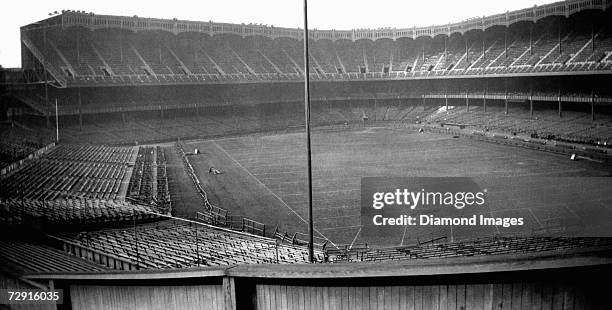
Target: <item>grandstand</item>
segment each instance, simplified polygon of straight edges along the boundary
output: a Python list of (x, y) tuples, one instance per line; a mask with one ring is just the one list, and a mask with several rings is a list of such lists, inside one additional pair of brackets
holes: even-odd
[[(612, 31), (611, 0), (569, 0), (443, 25), (397, 29), (311, 30), (309, 39), (313, 140), (314, 263), (308, 264), (307, 206), (303, 144), (303, 31), (269, 26), (103, 15), (68, 10), (20, 28), (23, 69), (0, 71), (0, 122), (0, 288), (62, 288), (66, 304), (53, 309), (596, 309), (612, 308), (606, 290), (592, 280), (612, 275), (612, 255), (609, 184), (612, 135)], [(398, 228), (391, 234), (367, 235), (360, 221), (360, 183), (363, 176), (469, 177), (501, 196), (496, 207), (482, 212), (492, 216), (522, 216), (527, 220), (523, 228)], [(497, 178), (518, 180), (509, 187)]]

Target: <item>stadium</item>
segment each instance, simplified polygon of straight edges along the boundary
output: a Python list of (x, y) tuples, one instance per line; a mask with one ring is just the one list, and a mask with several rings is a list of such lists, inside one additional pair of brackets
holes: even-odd
[[(20, 27), (21, 68), (0, 68), (1, 128), (0, 173), (0, 290), (62, 291), (62, 303), (17, 303), (0, 305), (11, 309), (611, 309), (607, 287), (598, 280), (612, 277), (612, 197), (610, 193), (612, 126), (612, 0), (569, 0), (446, 24), (423, 27), (308, 31), (308, 62), (304, 58), (304, 30), (263, 25), (105, 15), (69, 10)], [(495, 202), (474, 216), (488, 225), (390, 225), (383, 230), (363, 224), (364, 177), (409, 177), (418, 190), (441, 178), (469, 178), (470, 191), (486, 192)], [(312, 182), (308, 182), (305, 138), (308, 127), (312, 133)], [(310, 123), (305, 122), (304, 78), (310, 78)], [(309, 240), (309, 184), (312, 188), (313, 242)], [(422, 214), (430, 222), (447, 217), (450, 211), (436, 209), (434, 215)], [(384, 221), (408, 218), (397, 212)], [(509, 218), (520, 218), (520, 228), (510, 223)]]

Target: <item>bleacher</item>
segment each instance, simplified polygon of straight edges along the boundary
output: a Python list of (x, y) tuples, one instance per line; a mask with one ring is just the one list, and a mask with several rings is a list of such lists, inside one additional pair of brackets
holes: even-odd
[(42, 222), (58, 226), (65, 225), (85, 224), (89, 225), (94, 224), (102, 224), (111, 225), (115, 223), (149, 220), (157, 219), (158, 217), (155, 213), (159, 211), (154, 208), (149, 206), (136, 204), (115, 200), (83, 199), (60, 199), (45, 201), (39, 200), (10, 198), (0, 200), (0, 220), (6, 224), (18, 225), (27, 223)]
[(168, 191), (165, 156), (161, 147), (140, 147), (136, 159), (134, 167), (128, 186), (126, 197), (127, 200), (149, 205), (156, 205), (161, 213), (166, 213), (170, 212), (171, 204), (170, 195)]
[[(281, 264), (304, 263), (308, 262), (307, 248), (300, 246), (288, 245), (278, 243), (273, 239), (221, 229), (208, 225), (185, 221), (172, 220), (153, 224), (140, 225), (133, 228), (104, 230), (90, 232), (70, 233), (60, 234), (54, 237), (58, 240), (65, 242), (64, 249), (74, 255), (78, 255), (79, 251), (75, 251), (75, 246), (91, 249), (129, 261), (143, 269), (187, 268), (201, 266), (213, 266), (239, 264), (257, 264), (268, 263)], [(322, 261), (323, 253), (317, 250), (316, 255), (317, 260)]]
[(469, 113), (463, 105), (446, 111), (439, 110), (427, 116), (426, 121), (433, 124), (437, 124), (449, 122), (465, 125), (469, 128), (487, 131), (498, 131), (510, 134), (520, 134), (532, 137), (589, 145), (602, 146), (609, 146), (612, 141), (612, 123), (609, 118), (593, 121), (584, 113), (566, 111), (563, 118), (559, 118), (555, 111), (550, 110), (538, 111), (537, 116), (531, 117), (528, 110), (515, 110), (506, 115), (501, 107), (488, 107), (486, 114), (480, 106), (470, 107)]
[(52, 200), (62, 198), (72, 198), (113, 199), (120, 198), (120, 191), (121, 183), (127, 173), (128, 165), (132, 160), (134, 149), (127, 147), (117, 147), (78, 145), (62, 145), (56, 147), (40, 158), (26, 162), (22, 168), (0, 179), (0, 186), (3, 190), (0, 194), (1, 199), (17, 198), (24, 199)]
[[(101, 33), (92, 34), (82, 29), (54, 30), (49, 40), (55, 40), (54, 47), (46, 50), (55, 66), (63, 71), (71, 81), (82, 83), (110, 82), (115, 83), (153, 83), (208, 80), (213, 76), (230, 80), (275, 78), (284, 79), (298, 74), (297, 68), (302, 66), (301, 46), (299, 41), (280, 39), (274, 40), (264, 37), (241, 37), (229, 34), (218, 35), (211, 38), (195, 33), (176, 38), (166, 33), (131, 34), (112, 29)], [(557, 35), (549, 22), (533, 34), (533, 48), (529, 50), (529, 35), (522, 33), (509, 36), (507, 54), (504, 48), (504, 38), (490, 35), (486, 38), (470, 38), (467, 56), (463, 37), (448, 40), (446, 53), (441, 39), (396, 42), (391, 40), (367, 41), (316, 41), (311, 44), (311, 72), (319, 78), (351, 78), (350, 73), (376, 73), (382, 77), (394, 77), (398, 69), (403, 71), (405, 66), (412, 67), (407, 77), (417, 77), (433, 75), (459, 75), (608, 70), (611, 37), (603, 27), (597, 29), (596, 45), (587, 44), (590, 40), (590, 31), (578, 28), (563, 34), (560, 49)], [(32, 34), (32, 39), (40, 45), (42, 39), (38, 34)], [(392, 64), (390, 55), (393, 55), (393, 67), (385, 74), (382, 69)], [(108, 64), (112, 72), (106, 72), (104, 64)], [(70, 74), (66, 68), (75, 68)], [(423, 47), (426, 55), (421, 55)]]
[(568, 250), (587, 249), (612, 246), (612, 238), (579, 238), (557, 237), (489, 237), (466, 241), (432, 243), (379, 249), (358, 247), (344, 249), (340, 251), (334, 249), (326, 252), (326, 261), (331, 262), (364, 261), (382, 261), (460, 257), (511, 254), (519, 255), (532, 253), (551, 252), (561, 253)]

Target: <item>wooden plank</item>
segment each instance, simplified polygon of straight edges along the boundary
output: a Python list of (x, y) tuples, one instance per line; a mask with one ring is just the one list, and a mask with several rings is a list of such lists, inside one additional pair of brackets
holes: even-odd
[(447, 305), (446, 309), (451, 310), (456, 310), (458, 309), (457, 304), (457, 285), (453, 284), (454, 285), (448, 285), (447, 288)]
[(553, 286), (551, 283), (545, 282), (543, 283), (542, 284), (542, 298), (540, 310), (552, 310), (553, 308), (553, 296), (554, 298)]
[(349, 296), (349, 288), (345, 286), (341, 287), (341, 309), (344, 310), (349, 310), (349, 304), (348, 300)]
[(486, 310), (492, 310), (493, 308), (493, 284), (484, 284), (483, 287), (483, 299), (484, 297), (483, 305), (483, 309)]
[(356, 303), (356, 310), (367, 310), (369, 309), (368, 298), (370, 296), (366, 296), (366, 294), (367, 288), (359, 286), (355, 288), (356, 294), (356, 299), (355, 297)]
[(268, 285), (262, 285), (262, 292), (263, 310), (270, 310), (271, 308), (269, 293)]
[(529, 309), (536, 309), (540, 310), (542, 308), (543, 292), (542, 286), (542, 282), (534, 282), (531, 287), (531, 305)]
[(464, 309), (464, 310), (469, 308), (466, 308), (466, 285), (464, 284), (459, 284), (461, 285), (457, 285), (457, 300), (456, 309), (459, 310)]
[(423, 309), (423, 286), (419, 285), (418, 285), (414, 287), (414, 309), (416, 310)]
[(390, 307), (390, 309), (395, 310), (399, 310), (399, 290), (399, 286), (393, 286), (391, 289), (391, 294), (392, 298), (391, 299), (391, 303), (392, 307)]
[(422, 286), (422, 309), (426, 309), (429, 310), (433, 309), (434, 306), (433, 301), (433, 287), (429, 285), (424, 285), (426, 286)]
[(377, 287), (376, 293), (377, 303), (377, 309), (381, 309), (379, 310), (385, 309), (385, 287)]
[(298, 303), (296, 309), (301, 310), (305, 310), (308, 308), (305, 308), (305, 300), (304, 287), (300, 286), (298, 286), (296, 287), (298, 294)]
[(440, 285), (435, 285), (431, 287), (432, 305), (432, 309), (438, 310), (439, 308), (440, 290)]
[(215, 286), (214, 290), (215, 290), (217, 298), (216, 308), (214, 308), (212, 309), (223, 310), (224, 308), (224, 298), (223, 287), (221, 286)]
[(342, 304), (340, 299), (342, 298), (342, 294), (341, 290), (342, 288), (334, 285), (333, 294), (331, 294), (333, 297), (332, 303), (335, 310), (342, 310)]
[(318, 292), (319, 288), (315, 286), (311, 286), (313, 287), (309, 287), (310, 293), (311, 291), (310, 297), (311, 295), (311, 309), (320, 309), (319, 304), (319, 296)]
[(348, 288), (348, 308), (351, 309), (356, 309), (358, 302), (357, 303), (356, 287), (352, 286)]
[(337, 298), (336, 293), (336, 287), (329, 287), (328, 289), (329, 295), (328, 293), (329, 299), (328, 303), (329, 305), (329, 309), (332, 310), (339, 310), (336, 303)]
[(466, 286), (466, 309), (482, 310), (484, 306), (484, 288), (482, 284), (472, 284)]
[(236, 301), (235, 286), (234, 277), (223, 277), (222, 284), (224, 297), (223, 302), (224, 300), (224, 309), (227, 310), (236, 310), (236, 306), (235, 301)]
[(501, 309), (506, 310), (511, 310), (512, 308), (513, 287), (512, 283), (504, 283), (502, 286), (502, 305)]
[(586, 294), (585, 287), (574, 286), (574, 310), (582, 310), (586, 309)]
[[(213, 293), (212, 289), (207, 289), (209, 290), (203, 290), (200, 294), (200, 298), (201, 302), (205, 305), (212, 305)], [(263, 289), (261, 285), (257, 285), (256, 288), (258, 295), (258, 302), (263, 302), (263, 299), (260, 299), (259, 296), (263, 291)], [(259, 309), (264, 309), (262, 304), (261, 304)]]
[(293, 303), (294, 309), (299, 309), (297, 310), (304, 309), (304, 307), (303, 294), (301, 298), (300, 297), (301, 286), (293, 286)]
[(399, 287), (399, 293), (398, 291), (399, 299), (398, 304), (399, 306), (399, 310), (407, 310), (408, 308), (408, 304), (407, 287), (404, 285), (400, 286)]
[(512, 310), (521, 310), (522, 301), (522, 297), (523, 283), (521, 282), (517, 282), (512, 284)]
[(552, 310), (563, 310), (564, 301), (565, 297), (565, 291), (564, 287), (560, 284), (555, 283), (553, 286)]
[(288, 304), (287, 286), (283, 286), (285, 285), (279, 287), (279, 292), (281, 296), (281, 302), (280, 309), (287, 310), (289, 309)]
[(439, 288), (439, 302), (438, 307), (443, 310), (446, 309), (448, 301), (447, 302), (448, 294), (448, 286), (446, 285), (441, 285)]
[(573, 310), (574, 308), (574, 303), (575, 287), (571, 285), (565, 284), (564, 287), (564, 297), (563, 310)]
[(534, 293), (534, 289), (535, 283), (531, 282), (528, 282), (523, 284), (522, 294), (521, 301), (521, 309), (531, 309), (531, 307), (533, 303), (532, 296), (533, 291)]
[(318, 309), (323, 309), (323, 290), (325, 288), (321, 287), (317, 287), (316, 289), (318, 302)]
[(370, 310), (374, 310), (378, 309), (377, 298), (377, 291), (376, 287), (369, 287), (369, 308)]
[(323, 287), (322, 293), (323, 297), (322, 296), (323, 301), (323, 305), (322, 309), (325, 310), (330, 310), (330, 298), (329, 294), (330, 292), (330, 288), (326, 286), (327, 287)]

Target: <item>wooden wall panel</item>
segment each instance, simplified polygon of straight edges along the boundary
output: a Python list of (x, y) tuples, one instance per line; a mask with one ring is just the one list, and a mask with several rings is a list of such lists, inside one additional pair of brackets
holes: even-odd
[[(390, 309), (395, 310), (530, 310), (571, 310), (604, 309), (608, 306), (596, 305), (589, 299), (590, 289), (571, 283), (521, 282), (510, 283), (482, 283), (427, 285), (335, 286), (309, 286), (256, 284), (256, 293), (259, 309), (304, 309), (343, 310), (347, 309), (374, 310)], [(599, 296), (594, 303), (600, 303), (603, 298)]]
[(106, 286), (72, 285), (70, 288), (72, 307), (73, 310), (124, 310), (136, 310), (140, 309), (155, 310), (221, 310), (225, 309), (224, 295), (221, 285), (200, 285), (178, 286)]

